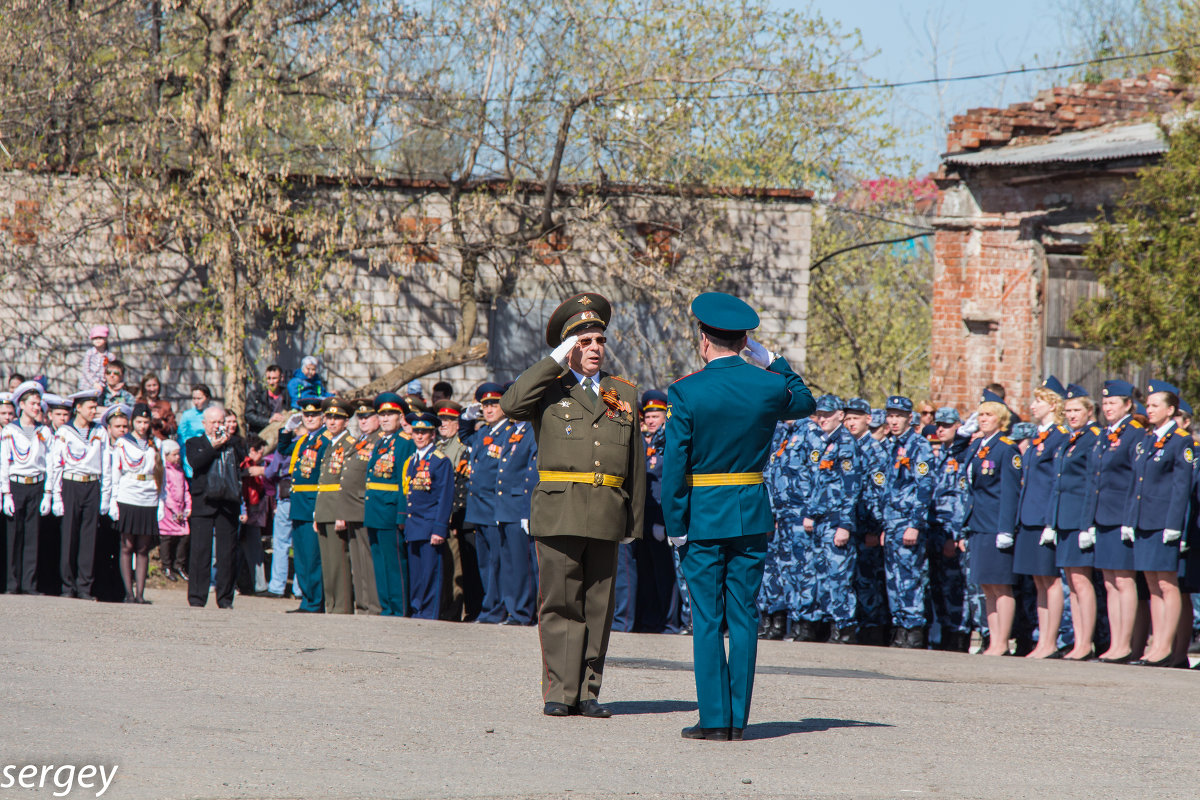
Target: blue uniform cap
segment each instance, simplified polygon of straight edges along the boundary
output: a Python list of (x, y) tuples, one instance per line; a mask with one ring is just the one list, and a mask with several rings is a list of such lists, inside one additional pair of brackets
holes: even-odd
[(425, 430), (436, 431), (440, 425), (440, 422), (435, 414), (428, 412), (419, 412), (406, 415), (406, 419), (414, 430)]
[(1067, 386), (1065, 398), (1070, 399), (1089, 396), (1088, 391), (1079, 384), (1071, 383)]
[(746, 332), (758, 328), (760, 321), (757, 312), (741, 299), (722, 292), (706, 292), (697, 296), (691, 303), (691, 311), (701, 324), (702, 328), (722, 338), (738, 338)]
[(1104, 381), (1102, 393), (1103, 397), (1133, 397), (1134, 388), (1132, 384), (1126, 381), (1118, 379)]
[(957, 409), (950, 407), (941, 407), (935, 412), (934, 419), (935, 424), (955, 424), (961, 422), (961, 418)]
[(866, 400), (857, 397), (846, 400), (844, 410), (848, 413), (854, 413), (871, 414), (871, 409), (870, 405)]
[(815, 410), (821, 412), (831, 412), (843, 410), (845, 406), (841, 398), (832, 394), (824, 394), (816, 400)]
[(666, 411), (668, 406), (668, 399), (666, 393), (656, 389), (647, 390), (643, 395), (641, 405), (643, 413), (650, 411)]
[(884, 425), (886, 421), (886, 412), (882, 409), (873, 409), (870, 414), (869, 428), (873, 429), (878, 428)]
[(898, 395), (888, 396), (885, 406), (886, 411), (894, 411), (913, 412), (913, 404), (910, 398)]
[(1050, 375), (1042, 382), (1042, 387), (1050, 390), (1060, 397), (1066, 398), (1066, 390), (1057, 377)]
[(933, 424), (922, 426), (921, 433), (923, 437), (932, 442), (939, 442), (937, 431), (937, 426)]
[(995, 402), (1004, 404), (1004, 400), (1001, 396), (990, 390), (985, 389), (982, 394), (982, 402)]
[(1134, 413), (1144, 416), (1146, 415), (1146, 410), (1145, 406), (1142, 402), (1134, 401)]
[(403, 413), (406, 409), (403, 399), (397, 393), (391, 392), (385, 392), (377, 395), (374, 401), (374, 407), (377, 412), (390, 411), (394, 411)]
[(1151, 380), (1148, 384), (1148, 393), (1152, 394), (1158, 392), (1168, 392), (1173, 394), (1177, 397), (1181, 394), (1180, 390), (1171, 383), (1161, 380)]
[(485, 382), (478, 387), (475, 392), (475, 400), (480, 403), (488, 401), (498, 401), (504, 395), (504, 389), (500, 384), (493, 382)]
[(1179, 398), (1179, 402), (1178, 411), (1190, 417), (1194, 416), (1192, 407), (1183, 398)]
[(1016, 441), (1033, 438), (1037, 435), (1037, 424), (1030, 422), (1020, 422), (1013, 425), (1010, 438)]

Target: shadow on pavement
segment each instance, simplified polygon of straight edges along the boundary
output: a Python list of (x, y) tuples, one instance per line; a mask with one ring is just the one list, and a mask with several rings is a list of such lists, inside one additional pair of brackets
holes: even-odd
[[(942, 680), (929, 678), (898, 676), (867, 670), (844, 668), (806, 667), (792, 667), (760, 664), (756, 668), (756, 675), (779, 675), (878, 680), (923, 682), (928, 683), (946, 683)], [(647, 658), (610, 658), (606, 660), (606, 666), (631, 669), (682, 671), (689, 672), (693, 670), (692, 662)]]
[(665, 700), (652, 700), (648, 701), (618, 701), (606, 702), (605, 705), (616, 715), (657, 714), (680, 712), (692, 712), (698, 709), (697, 703), (693, 701)]
[(811, 718), (800, 721), (788, 722), (772, 722), (753, 724), (744, 729), (744, 739), (749, 740), (777, 738), (793, 734), (819, 732), (839, 728), (870, 727), (894, 727), (888, 724), (850, 720), (834, 719)]

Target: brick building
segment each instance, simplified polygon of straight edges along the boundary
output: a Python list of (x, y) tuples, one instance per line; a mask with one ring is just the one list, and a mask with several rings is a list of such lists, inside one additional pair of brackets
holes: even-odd
[[(982, 387), (993, 380), (1006, 386), (1009, 406), (1025, 415), (1033, 390), (1048, 373), (1083, 385), (1096, 396), (1105, 377), (1102, 352), (1083, 347), (1067, 322), (1080, 301), (1101, 291), (1093, 273), (1084, 267), (1082, 255), (1099, 212), (1111, 210), (1137, 169), (1155, 162), (1167, 146), (1157, 120), (1197, 99), (1197, 92), (1162, 70), (1144, 76), (1044, 90), (1033, 100), (1002, 109), (978, 108), (953, 118), (937, 182), (941, 193), (935, 225), (933, 314), (931, 344), (931, 397), (968, 412), (978, 403)], [(1144, 376), (1135, 371), (1124, 376), (1140, 384)]]

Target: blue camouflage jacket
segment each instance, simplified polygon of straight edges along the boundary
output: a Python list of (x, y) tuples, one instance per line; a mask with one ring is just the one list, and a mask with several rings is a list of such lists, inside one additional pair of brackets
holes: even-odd
[(812, 470), (812, 488), (806, 507), (806, 516), (814, 519), (828, 517), (839, 527), (854, 533), (856, 529), (856, 508), (858, 503), (863, 472), (862, 457), (852, 435), (844, 427), (840, 426), (827, 436), (822, 433), (818, 440), (819, 456), (816, 468)]
[(969, 439), (956, 436), (948, 446), (944, 445), (934, 457), (932, 468), (934, 479), (933, 497), (930, 509), (930, 525), (951, 533), (955, 540), (961, 539), (966, 505), (967, 481), (967, 463), (965, 457), (970, 446)]
[(856, 508), (856, 528), (859, 533), (866, 534), (878, 533), (882, 528), (882, 492), (886, 479), (885, 473), (889, 456), (884, 446), (873, 438), (868, 431), (856, 441), (862, 457), (863, 471), (859, 501)]
[(911, 527), (923, 532), (928, 526), (928, 512), (933, 492), (933, 476), (931, 470), (933, 455), (931, 445), (912, 428), (903, 434), (895, 438), (893, 451), (885, 472), (884, 501), (882, 507), (884, 524), (890, 528)]
[(811, 486), (810, 468), (808, 463), (811, 427), (810, 420), (802, 419), (788, 422), (780, 422), (776, 429), (769, 462), (764, 471), (764, 478), (768, 488), (772, 511), (778, 523), (798, 522), (805, 516), (805, 506)]

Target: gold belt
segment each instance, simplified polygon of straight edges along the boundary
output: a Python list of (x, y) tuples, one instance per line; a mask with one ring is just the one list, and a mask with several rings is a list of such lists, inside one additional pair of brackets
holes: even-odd
[(66, 472), (63, 475), (63, 479), (70, 481), (84, 483), (94, 482), (99, 480), (101, 476), (86, 473)]
[(10, 481), (17, 484), (30, 485), (35, 484), (43, 480), (45, 476), (44, 475), (31, 476), (10, 475)]
[(319, 486), (315, 484), (297, 484), (293, 483), (292, 490), (294, 492), (316, 492), (319, 490)]
[(729, 473), (707, 474), (690, 474), (685, 476), (686, 484), (693, 487), (706, 486), (730, 486), (759, 485), (765, 481), (761, 472), (756, 473)]
[(392, 491), (399, 491), (399, 484), (394, 484), (375, 482), (367, 482), (365, 488), (369, 490)]
[(544, 482), (565, 482), (590, 484), (594, 486), (605, 486), (620, 488), (624, 482), (624, 478), (619, 476), (593, 472), (543, 471), (539, 471), (539, 479)]
[(147, 481), (152, 479), (153, 477), (152, 475), (142, 474), (136, 474), (132, 477), (138, 481)]

